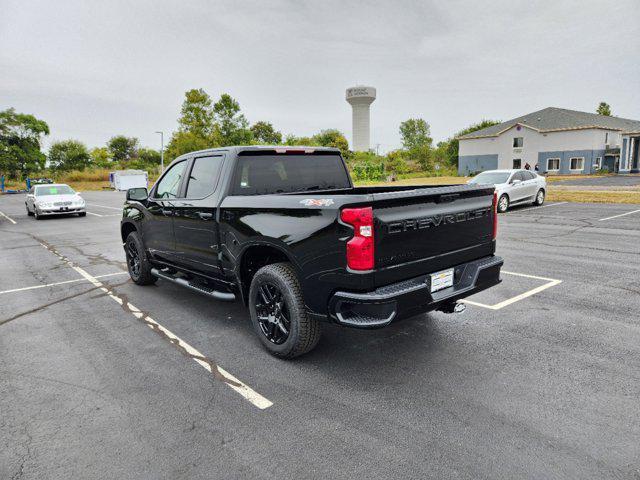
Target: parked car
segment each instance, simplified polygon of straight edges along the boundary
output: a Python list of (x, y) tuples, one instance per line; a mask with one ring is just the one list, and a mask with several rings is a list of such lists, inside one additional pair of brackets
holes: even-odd
[(513, 170), (491, 170), (485, 171), (472, 178), (468, 183), (479, 185), (494, 185), (498, 196), (497, 210), (501, 213), (506, 212), (510, 206), (527, 203), (531, 203), (538, 206), (542, 205), (545, 199), (547, 187), (545, 178), (532, 171), (521, 169), (515, 169)]
[(28, 216), (34, 216), (37, 221), (44, 216), (67, 214), (77, 214), (82, 217), (86, 216), (86, 208), (84, 199), (68, 185), (64, 184), (45, 184), (32, 186), (26, 196), (25, 203)]
[(457, 301), (498, 284), (503, 260), (495, 254), (496, 220), (494, 186), (480, 185), (354, 187), (339, 150), (330, 148), (250, 146), (207, 150), (184, 155), (173, 161), (148, 194), (146, 187), (128, 190), (120, 229), (131, 279), (140, 286), (154, 283), (159, 277), (220, 300), (240, 299), (248, 306), (253, 326), (263, 345), (274, 355), (288, 359), (312, 350), (319, 340), (322, 321), (358, 328), (378, 328), (405, 317), (433, 310), (451, 313), (465, 308)]

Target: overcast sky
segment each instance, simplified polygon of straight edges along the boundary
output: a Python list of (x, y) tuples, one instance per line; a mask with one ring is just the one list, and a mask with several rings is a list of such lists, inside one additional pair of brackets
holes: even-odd
[(398, 123), (412, 116), (428, 120), (437, 141), (482, 118), (509, 119), (550, 105), (592, 112), (602, 99), (610, 103), (615, 115), (640, 120), (640, 1), (449, 1), (267, 1), (67, 1), (0, 0), (0, 110), (8, 107), (46, 119), (52, 131), (48, 141), (75, 138), (99, 147), (116, 133), (139, 137), (143, 145), (159, 147), (157, 131), (173, 132), (185, 90), (203, 87), (214, 99), (225, 91), (237, 99), (249, 121), (267, 120), (284, 133), (308, 135), (325, 128), (340, 128), (351, 141), (351, 110), (344, 98), (346, 88), (360, 83), (377, 87), (378, 97), (371, 108), (371, 141), (385, 151), (399, 147)]

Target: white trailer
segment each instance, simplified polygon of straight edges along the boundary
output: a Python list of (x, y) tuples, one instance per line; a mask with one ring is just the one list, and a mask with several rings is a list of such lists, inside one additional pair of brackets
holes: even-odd
[(148, 175), (146, 171), (138, 170), (122, 170), (118, 171), (110, 172), (109, 177), (111, 187), (119, 191), (125, 191), (131, 188), (138, 188), (142, 187), (147, 188), (148, 184)]

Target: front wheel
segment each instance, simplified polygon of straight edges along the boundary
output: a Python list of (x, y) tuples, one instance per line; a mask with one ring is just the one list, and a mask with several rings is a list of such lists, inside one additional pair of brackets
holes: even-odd
[(29, 216), (33, 216), (34, 214), (29, 208), (27, 204), (25, 204), (26, 209), (28, 217)]
[(509, 207), (509, 199), (507, 195), (503, 194), (499, 199), (498, 201), (497, 210), (499, 213), (503, 213), (507, 211)]
[(282, 358), (292, 358), (311, 351), (318, 343), (320, 336), (320, 325), (318, 320), (309, 316), (305, 307), (299, 282), (293, 267), (288, 263), (278, 263), (265, 266), (259, 270), (252, 279), (249, 295), (249, 305), (252, 324), (261, 342), (272, 355)]
[(86, 212), (79, 212), (78, 215), (80, 217), (86, 217)]
[(545, 197), (545, 191), (542, 189), (540, 189), (537, 193), (535, 198), (534, 205), (539, 206), (540, 206), (544, 203)]
[(125, 244), (125, 249), (128, 271), (133, 282), (139, 285), (149, 285), (154, 283), (158, 280), (151, 272), (151, 266), (146, 256), (143, 244), (138, 233), (134, 231), (128, 235)]

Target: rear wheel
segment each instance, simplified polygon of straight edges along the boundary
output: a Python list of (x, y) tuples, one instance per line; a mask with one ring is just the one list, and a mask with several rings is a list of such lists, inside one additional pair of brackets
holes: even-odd
[(545, 197), (545, 191), (542, 189), (540, 189), (537, 193), (535, 198), (534, 205), (539, 206), (540, 206), (544, 203)]
[(146, 256), (143, 244), (138, 233), (134, 231), (128, 235), (125, 244), (125, 249), (128, 271), (133, 282), (139, 285), (149, 285), (154, 283), (158, 280), (151, 272), (151, 266)]
[(292, 358), (311, 351), (318, 343), (320, 336), (320, 325), (318, 320), (309, 316), (306, 310), (297, 276), (292, 266), (287, 263), (278, 263), (265, 266), (256, 273), (252, 280), (249, 295), (249, 305), (252, 324), (261, 342), (272, 355), (283, 358)]
[(504, 194), (499, 197), (497, 208), (498, 212), (503, 213), (507, 211), (509, 207), (509, 200), (508, 195)]

